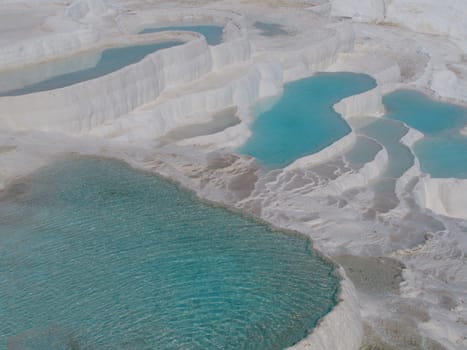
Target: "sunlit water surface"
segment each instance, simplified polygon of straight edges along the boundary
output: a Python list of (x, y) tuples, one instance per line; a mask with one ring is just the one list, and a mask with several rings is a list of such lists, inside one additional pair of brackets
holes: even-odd
[(132, 169), (116, 161), (89, 159), (70, 159), (41, 170), (29, 179), (11, 186), (0, 201), (0, 348), (46, 350), (71, 349), (283, 349), (302, 339), (335, 304), (339, 281), (332, 266), (313, 251), (308, 240), (299, 235), (278, 232), (238, 214), (202, 203), (191, 194), (164, 180)]

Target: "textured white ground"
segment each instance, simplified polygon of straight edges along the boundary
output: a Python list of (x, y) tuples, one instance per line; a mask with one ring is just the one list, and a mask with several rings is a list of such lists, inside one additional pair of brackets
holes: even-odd
[[(421, 173), (417, 162), (398, 179), (389, 179), (393, 185), (387, 192), (375, 191), (390, 157), (382, 145), (372, 161), (356, 166), (347, 161), (345, 153), (369, 137), (361, 130), (369, 117), (378, 118), (384, 113), (381, 95), (400, 87), (416, 88), (449, 101), (467, 104), (467, 2), (460, 0), (326, 0), (188, 1), (101, 0), (47, 1), (5, 0), (0, 3), (0, 72), (79, 53), (87, 49), (158, 40), (183, 39), (186, 43), (178, 47), (154, 53), (140, 62), (104, 77), (58, 90), (14, 97), (0, 97), (0, 184), (2, 188), (15, 179), (69, 153), (109, 156), (125, 160), (136, 167), (153, 171), (178, 181), (204, 198), (226, 204), (257, 216), (277, 226), (297, 230), (311, 237), (316, 248), (342, 265), (347, 273), (342, 285), (341, 301), (309, 337), (296, 345), (300, 349), (467, 349), (467, 181), (452, 179), (433, 179)], [(300, 159), (284, 169), (272, 171), (261, 169), (253, 160), (234, 152), (249, 137), (250, 107), (258, 99), (280, 93), (284, 83), (322, 70), (363, 72), (374, 76), (379, 86), (366, 93), (345, 99), (333, 107), (349, 122), (353, 132), (322, 152)], [(144, 27), (183, 21), (225, 24), (223, 44), (210, 48), (200, 35), (175, 33), (132, 35)], [(281, 24), (289, 35), (265, 36), (253, 25), (257, 21)], [(214, 132), (207, 126), (235, 112), (240, 122)], [(408, 148), (421, 136), (415, 130), (408, 130), (400, 142)]]

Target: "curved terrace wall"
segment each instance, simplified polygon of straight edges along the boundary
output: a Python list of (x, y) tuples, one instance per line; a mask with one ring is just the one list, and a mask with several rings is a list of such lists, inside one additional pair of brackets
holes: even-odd
[(4, 97), (0, 98), (0, 109), (2, 113), (2, 118), (10, 127), (21, 130), (32, 129), (62, 131), (72, 133), (79, 133), (88, 131), (92, 128), (106, 121), (115, 119), (129, 112), (138, 106), (153, 100), (159, 95), (164, 88), (174, 84), (193, 80), (212, 70), (212, 58), (204, 38), (198, 35), (180, 32), (168, 34), (160, 33), (136, 37), (130, 36), (124, 37), (107, 44), (120, 45), (175, 40), (186, 40), (185, 44), (175, 47), (158, 51), (147, 56), (139, 62), (107, 75), (59, 89), (39, 92), (25, 95)]
[(136, 33), (148, 27), (162, 26), (173, 24), (181, 25), (185, 23), (216, 24), (224, 26), (223, 35), (223, 42), (215, 46), (209, 46), (213, 60), (213, 68), (217, 70), (227, 65), (243, 61), (249, 58), (251, 53), (250, 44), (248, 37), (246, 19), (244, 15), (228, 11), (192, 8), (177, 8), (176, 10), (162, 9), (158, 9), (155, 11), (141, 11), (136, 13), (132, 16), (124, 17), (119, 20), (119, 25), (128, 33)]

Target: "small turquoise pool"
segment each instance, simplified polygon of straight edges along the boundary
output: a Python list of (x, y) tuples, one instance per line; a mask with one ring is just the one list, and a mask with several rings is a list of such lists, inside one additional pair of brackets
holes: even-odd
[(448, 130), (457, 129), (462, 127), (467, 124), (467, 109), (454, 104), (437, 101), (420, 92), (413, 90), (398, 90), (383, 97), (383, 102), (387, 112), (386, 117), (398, 120), (403, 122), (409, 126), (418, 130), (428, 135), (433, 135)]
[[(2, 78), (13, 80), (17, 86), (20, 81), (19, 87), (9, 90), (0, 91), (0, 96), (14, 96), (27, 94), (42, 91), (58, 89), (88, 80), (100, 77), (118, 70), (126, 66), (140, 61), (148, 55), (159, 50), (169, 48), (183, 43), (179, 41), (170, 41), (168, 42), (120, 47), (116, 48), (104, 49), (101, 53), (97, 52), (93, 55), (99, 56), (94, 65), (80, 69), (80, 66), (86, 66), (86, 62), (89, 58), (90, 54), (83, 55), (82, 59), (79, 57), (72, 57), (39, 64), (25, 71), (9, 72)], [(36, 82), (28, 82), (28, 74), (32, 77), (38, 74), (33, 71), (46, 70), (52, 72), (50, 78)], [(60, 67), (61, 72), (54, 74), (54, 66)]]
[(414, 145), (414, 150), (417, 156), (420, 160), (422, 171), (430, 174), (434, 177), (441, 178), (467, 178), (467, 137), (455, 133), (451, 133), (436, 137), (425, 137)]
[(209, 45), (217, 45), (221, 43), (222, 39), (223, 27), (216, 25), (175, 25), (173, 26), (165, 26), (161, 27), (147, 28), (138, 33), (139, 34), (151, 33), (155, 32), (174, 31), (190, 31), (199, 33), (205, 37), (206, 41)]
[(45, 350), (70, 349), (253, 349), (283, 349), (303, 338), (336, 303), (339, 281), (333, 266), (313, 251), (308, 240), (301, 236), (276, 231), (240, 215), (199, 202), (193, 195), (162, 179), (131, 169), (117, 161), (89, 159), (71, 159), (42, 170), (26, 181), (13, 185), (0, 199), (0, 348)]
[(419, 92), (411, 90), (399, 90), (385, 96), (383, 101), (388, 112), (385, 117), (398, 120), (424, 133), (424, 137), (414, 145), (414, 151), (420, 162), (421, 170), (436, 178), (467, 178), (467, 137), (460, 134), (459, 130), (467, 124), (467, 108), (454, 104), (437, 101)]
[(330, 145), (350, 132), (350, 127), (332, 107), (336, 103), (345, 97), (364, 92), (376, 86), (376, 82), (369, 76), (363, 74), (347, 73), (321, 73), (315, 76), (286, 84), (282, 96), (264, 100), (257, 104), (254, 111), (256, 118), (251, 127), (252, 135), (248, 141), (240, 148), (239, 152), (256, 158), (258, 162), (267, 167), (279, 167), (284, 166), (299, 158), (319, 151)]

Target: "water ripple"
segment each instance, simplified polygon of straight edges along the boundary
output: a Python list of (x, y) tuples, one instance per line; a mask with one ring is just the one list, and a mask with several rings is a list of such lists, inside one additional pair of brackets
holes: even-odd
[(338, 282), (333, 267), (310, 250), (309, 242), (300, 236), (281, 233), (236, 214), (198, 202), (188, 193), (161, 179), (134, 171), (119, 163), (111, 161), (81, 159), (64, 161), (35, 175), (29, 192), (16, 199), (9, 198), (0, 203), (0, 237), (0, 348), (29, 349), (280, 349), (291, 345), (300, 339), (335, 305)]

